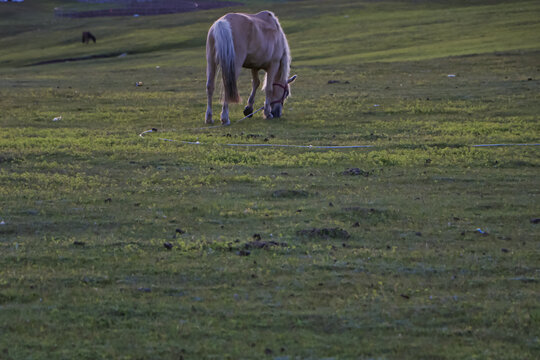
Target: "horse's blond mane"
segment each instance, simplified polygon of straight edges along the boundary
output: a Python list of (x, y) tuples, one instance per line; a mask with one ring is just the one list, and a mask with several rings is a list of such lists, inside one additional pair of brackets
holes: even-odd
[[(277, 79), (284, 79), (285, 84), (289, 76), (290, 70), (290, 65), (292, 60), (289, 45), (287, 39), (279, 21), (276, 15), (272, 12), (268, 11), (271, 15), (278, 29), (281, 36), (280, 38), (284, 51), (280, 68), (278, 72)], [(263, 84), (262, 89), (265, 89), (267, 85), (267, 79), (265, 75)]]
[(284, 58), (285, 62), (282, 66), (282, 68), (284, 67), (286, 72), (285, 74), (285, 78), (288, 78), (290, 70), (291, 58), (290, 50), (288, 42), (280, 23), (277, 17), (272, 13), (273, 18), (276, 22), (277, 27), (279, 28), (281, 37), (281, 41), (283, 41), (284, 53)]

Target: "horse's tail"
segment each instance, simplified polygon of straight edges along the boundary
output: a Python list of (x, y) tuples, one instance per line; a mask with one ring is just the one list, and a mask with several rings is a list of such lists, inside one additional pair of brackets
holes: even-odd
[(220, 66), (224, 87), (224, 100), (229, 103), (237, 103), (241, 101), (237, 87), (237, 79), (235, 59), (236, 58), (230, 23), (224, 19), (220, 19), (214, 23), (211, 30), (213, 34), (216, 54), (216, 61)]

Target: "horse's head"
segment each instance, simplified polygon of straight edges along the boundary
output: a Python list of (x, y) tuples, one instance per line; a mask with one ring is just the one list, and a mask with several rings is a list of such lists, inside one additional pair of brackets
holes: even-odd
[(283, 110), (283, 104), (285, 100), (290, 94), (290, 88), (289, 84), (295, 81), (298, 75), (295, 75), (290, 78), (283, 84), (277, 82), (273, 83), (273, 95), (270, 103), (272, 116), (276, 118), (281, 117)]

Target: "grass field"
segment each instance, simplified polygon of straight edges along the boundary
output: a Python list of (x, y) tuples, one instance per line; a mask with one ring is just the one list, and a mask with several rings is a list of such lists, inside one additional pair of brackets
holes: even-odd
[[(244, 1), (245, 6), (173, 15), (74, 19), (54, 17), (53, 7), (78, 8), (75, 1), (48, 0), (0, 4), (0, 359), (536, 359), (540, 357), (540, 146), (475, 147), (482, 144), (540, 144), (540, 3), (536, 1), (315, 1)], [(216, 18), (229, 11), (256, 12), (265, 8), (275, 11), (287, 33), (293, 57), (292, 73), (299, 74), (281, 119), (265, 120), (259, 115), (228, 127), (200, 131), (206, 106), (204, 49), (207, 29)], [(226, 144), (325, 145), (368, 145), (372, 147), (349, 149), (238, 147)], [(251, 83), (247, 71), (240, 76), (241, 95), (247, 100)], [(98, 39), (96, 44), (81, 45), (81, 32), (90, 30)], [(242, 118), (243, 105), (231, 107), (231, 122)], [(153, 127), (159, 130), (142, 138), (138, 134)], [(179, 141), (200, 141), (200, 145), (188, 145)], [(264, 101), (259, 92), (256, 108)]]

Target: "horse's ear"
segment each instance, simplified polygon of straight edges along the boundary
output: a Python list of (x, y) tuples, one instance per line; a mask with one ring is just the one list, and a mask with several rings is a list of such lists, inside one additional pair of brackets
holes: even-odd
[(295, 81), (297, 77), (297, 75), (293, 75), (292, 77), (288, 79), (287, 83), (291, 83)]

